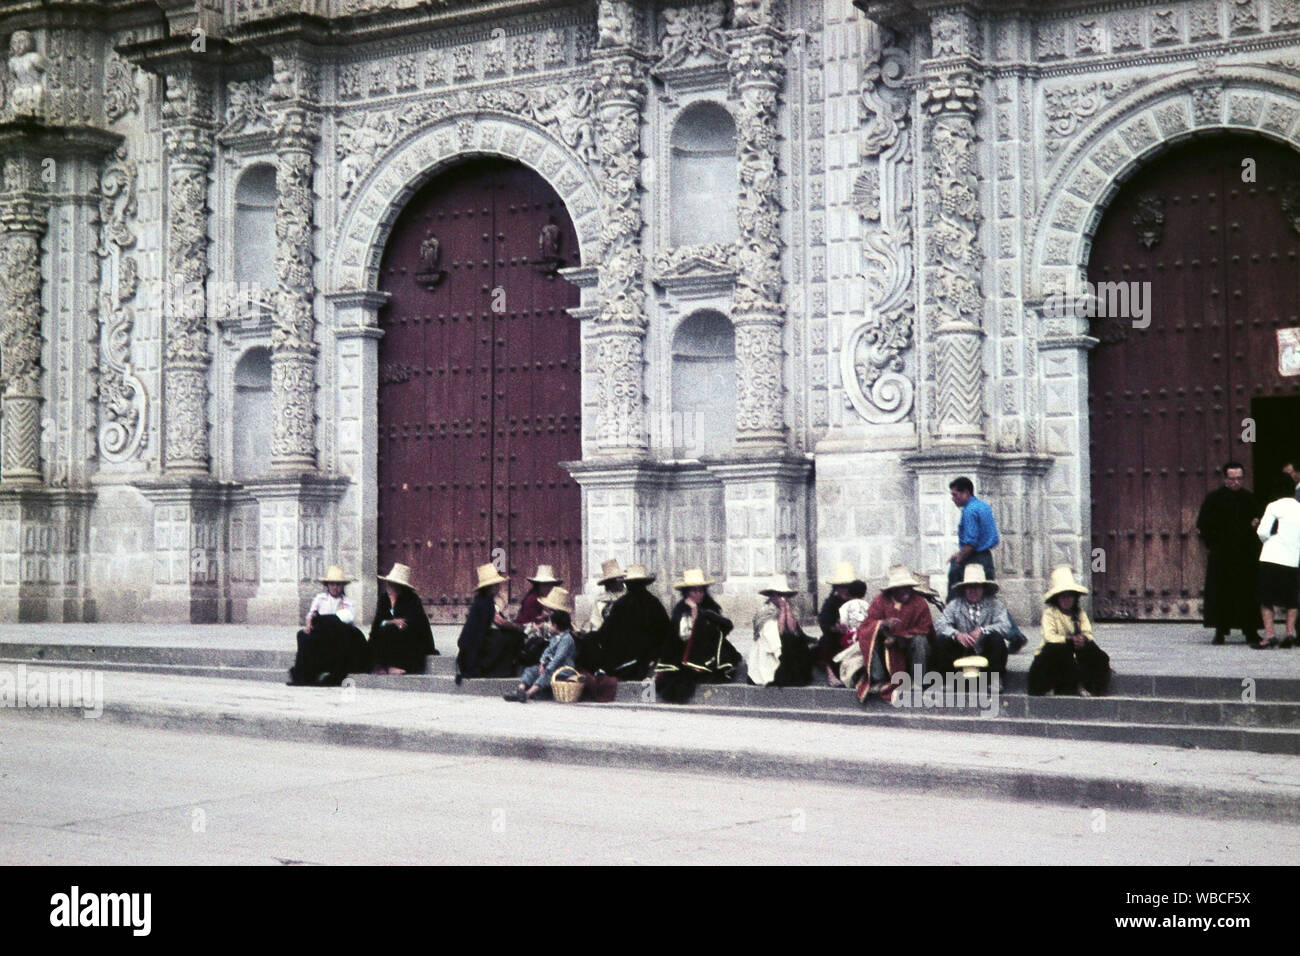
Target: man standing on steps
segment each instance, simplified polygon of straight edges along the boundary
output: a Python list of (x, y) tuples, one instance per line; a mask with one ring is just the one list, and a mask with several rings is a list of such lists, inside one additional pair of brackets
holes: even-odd
[(1251, 646), (1259, 643), (1260, 610), (1255, 598), (1256, 571), (1260, 544), (1255, 532), (1261, 510), (1257, 497), (1244, 486), (1244, 467), (1237, 461), (1228, 461), (1223, 468), (1223, 485), (1206, 496), (1198, 514), (1197, 528), (1209, 551), (1204, 590), (1203, 625), (1214, 628), (1213, 645), (1223, 645), (1228, 632), (1240, 628)]
[(963, 579), (966, 565), (976, 563), (983, 567), (986, 578), (990, 580), (995, 577), (992, 551), (1000, 542), (996, 523), (991, 507), (985, 502), (975, 496), (973, 483), (967, 477), (958, 477), (949, 484), (952, 502), (962, 512), (958, 527), (958, 539), (959, 549), (949, 559), (947, 600), (952, 600), (959, 584)]

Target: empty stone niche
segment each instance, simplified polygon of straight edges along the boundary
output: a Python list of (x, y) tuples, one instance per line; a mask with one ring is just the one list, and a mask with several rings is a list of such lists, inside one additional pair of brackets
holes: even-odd
[(277, 282), (275, 267), (275, 242), (276, 170), (271, 164), (256, 164), (242, 172), (236, 188), (234, 227), (234, 278), (237, 288), (231, 291), (237, 300), (228, 304), (241, 312), (246, 312), (253, 302), (268, 302)]
[(685, 109), (678, 118), (670, 138), (671, 158), (670, 183), (670, 233), (672, 246), (736, 241), (738, 237), (737, 218), (738, 178), (735, 122), (726, 108), (714, 102), (698, 102)]
[(271, 352), (265, 346), (249, 348), (241, 357), (234, 371), (234, 407), (233, 466), (235, 480), (248, 480), (266, 475), (269, 471), (272, 439)]
[(714, 310), (701, 310), (687, 317), (679, 326), (673, 339), (672, 398), (672, 421), (674, 458), (693, 458), (722, 455), (731, 450), (735, 439), (735, 410), (736, 404), (734, 327), (726, 316)]

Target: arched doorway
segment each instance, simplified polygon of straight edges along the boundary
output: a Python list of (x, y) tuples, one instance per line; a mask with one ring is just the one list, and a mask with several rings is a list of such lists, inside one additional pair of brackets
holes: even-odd
[(556, 269), (578, 264), (577, 237), (562, 201), (545, 181), (528, 168), (505, 160), (476, 159), (440, 174), (412, 198), (397, 220), (381, 262), (380, 289), (391, 295), (378, 320), (385, 333), (379, 345), (379, 487), (378, 562), (383, 573), (396, 561), (412, 566), (413, 580), (435, 620), (454, 620), (462, 613), (474, 581), (474, 567), (495, 559), (516, 582), (544, 561), (570, 584), (581, 574), (581, 507), (579, 487), (558, 463), (581, 458), (580, 343), (578, 323), (566, 310), (580, 302), (577, 288), (556, 274)]
[(1179, 146), (1139, 172), (1116, 194), (1095, 236), (1088, 273), (1101, 301), (1091, 327), (1101, 342), (1091, 353), (1089, 387), (1093, 549), (1104, 549), (1105, 571), (1093, 574), (1097, 617), (1184, 620), (1200, 616), (1206, 554), (1194, 526), (1203, 496), (1221, 483), (1218, 469), (1230, 458), (1244, 463), (1248, 484), (1266, 497), (1276, 497), (1281, 462), (1300, 451), (1300, 375), (1281, 373), (1278, 342), (1300, 327), (1300, 154), (1280, 143), (1242, 136), (1223, 136)]

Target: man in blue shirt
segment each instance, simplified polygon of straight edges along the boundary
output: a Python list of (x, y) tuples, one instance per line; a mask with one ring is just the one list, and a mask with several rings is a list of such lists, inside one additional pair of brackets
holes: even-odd
[(952, 501), (961, 511), (958, 532), (959, 550), (950, 557), (948, 578), (949, 584), (948, 598), (951, 600), (968, 564), (974, 562), (983, 566), (987, 579), (994, 579), (992, 549), (998, 545), (1000, 540), (992, 510), (988, 504), (975, 496), (973, 483), (967, 477), (958, 477), (949, 484)]

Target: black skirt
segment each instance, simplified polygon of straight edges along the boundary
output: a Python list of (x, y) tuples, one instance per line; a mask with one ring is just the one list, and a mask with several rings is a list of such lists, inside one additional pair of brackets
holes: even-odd
[(369, 650), (364, 635), (354, 626), (341, 622), (336, 615), (321, 615), (316, 618), (310, 632), (299, 631), (297, 635), (297, 654), (294, 666), (290, 669), (290, 682), (299, 685), (338, 686), (349, 673), (367, 673), (370, 669)]
[(1051, 691), (1057, 694), (1077, 695), (1081, 686), (1094, 696), (1102, 696), (1107, 692), (1110, 676), (1109, 657), (1090, 639), (1077, 651), (1070, 642), (1046, 644), (1033, 659), (1028, 676), (1028, 694), (1041, 695)]
[(1258, 571), (1256, 595), (1259, 605), (1266, 607), (1281, 607), (1287, 609), (1297, 608), (1300, 604), (1300, 569), (1277, 564), (1270, 562), (1261, 561), (1258, 566)]

